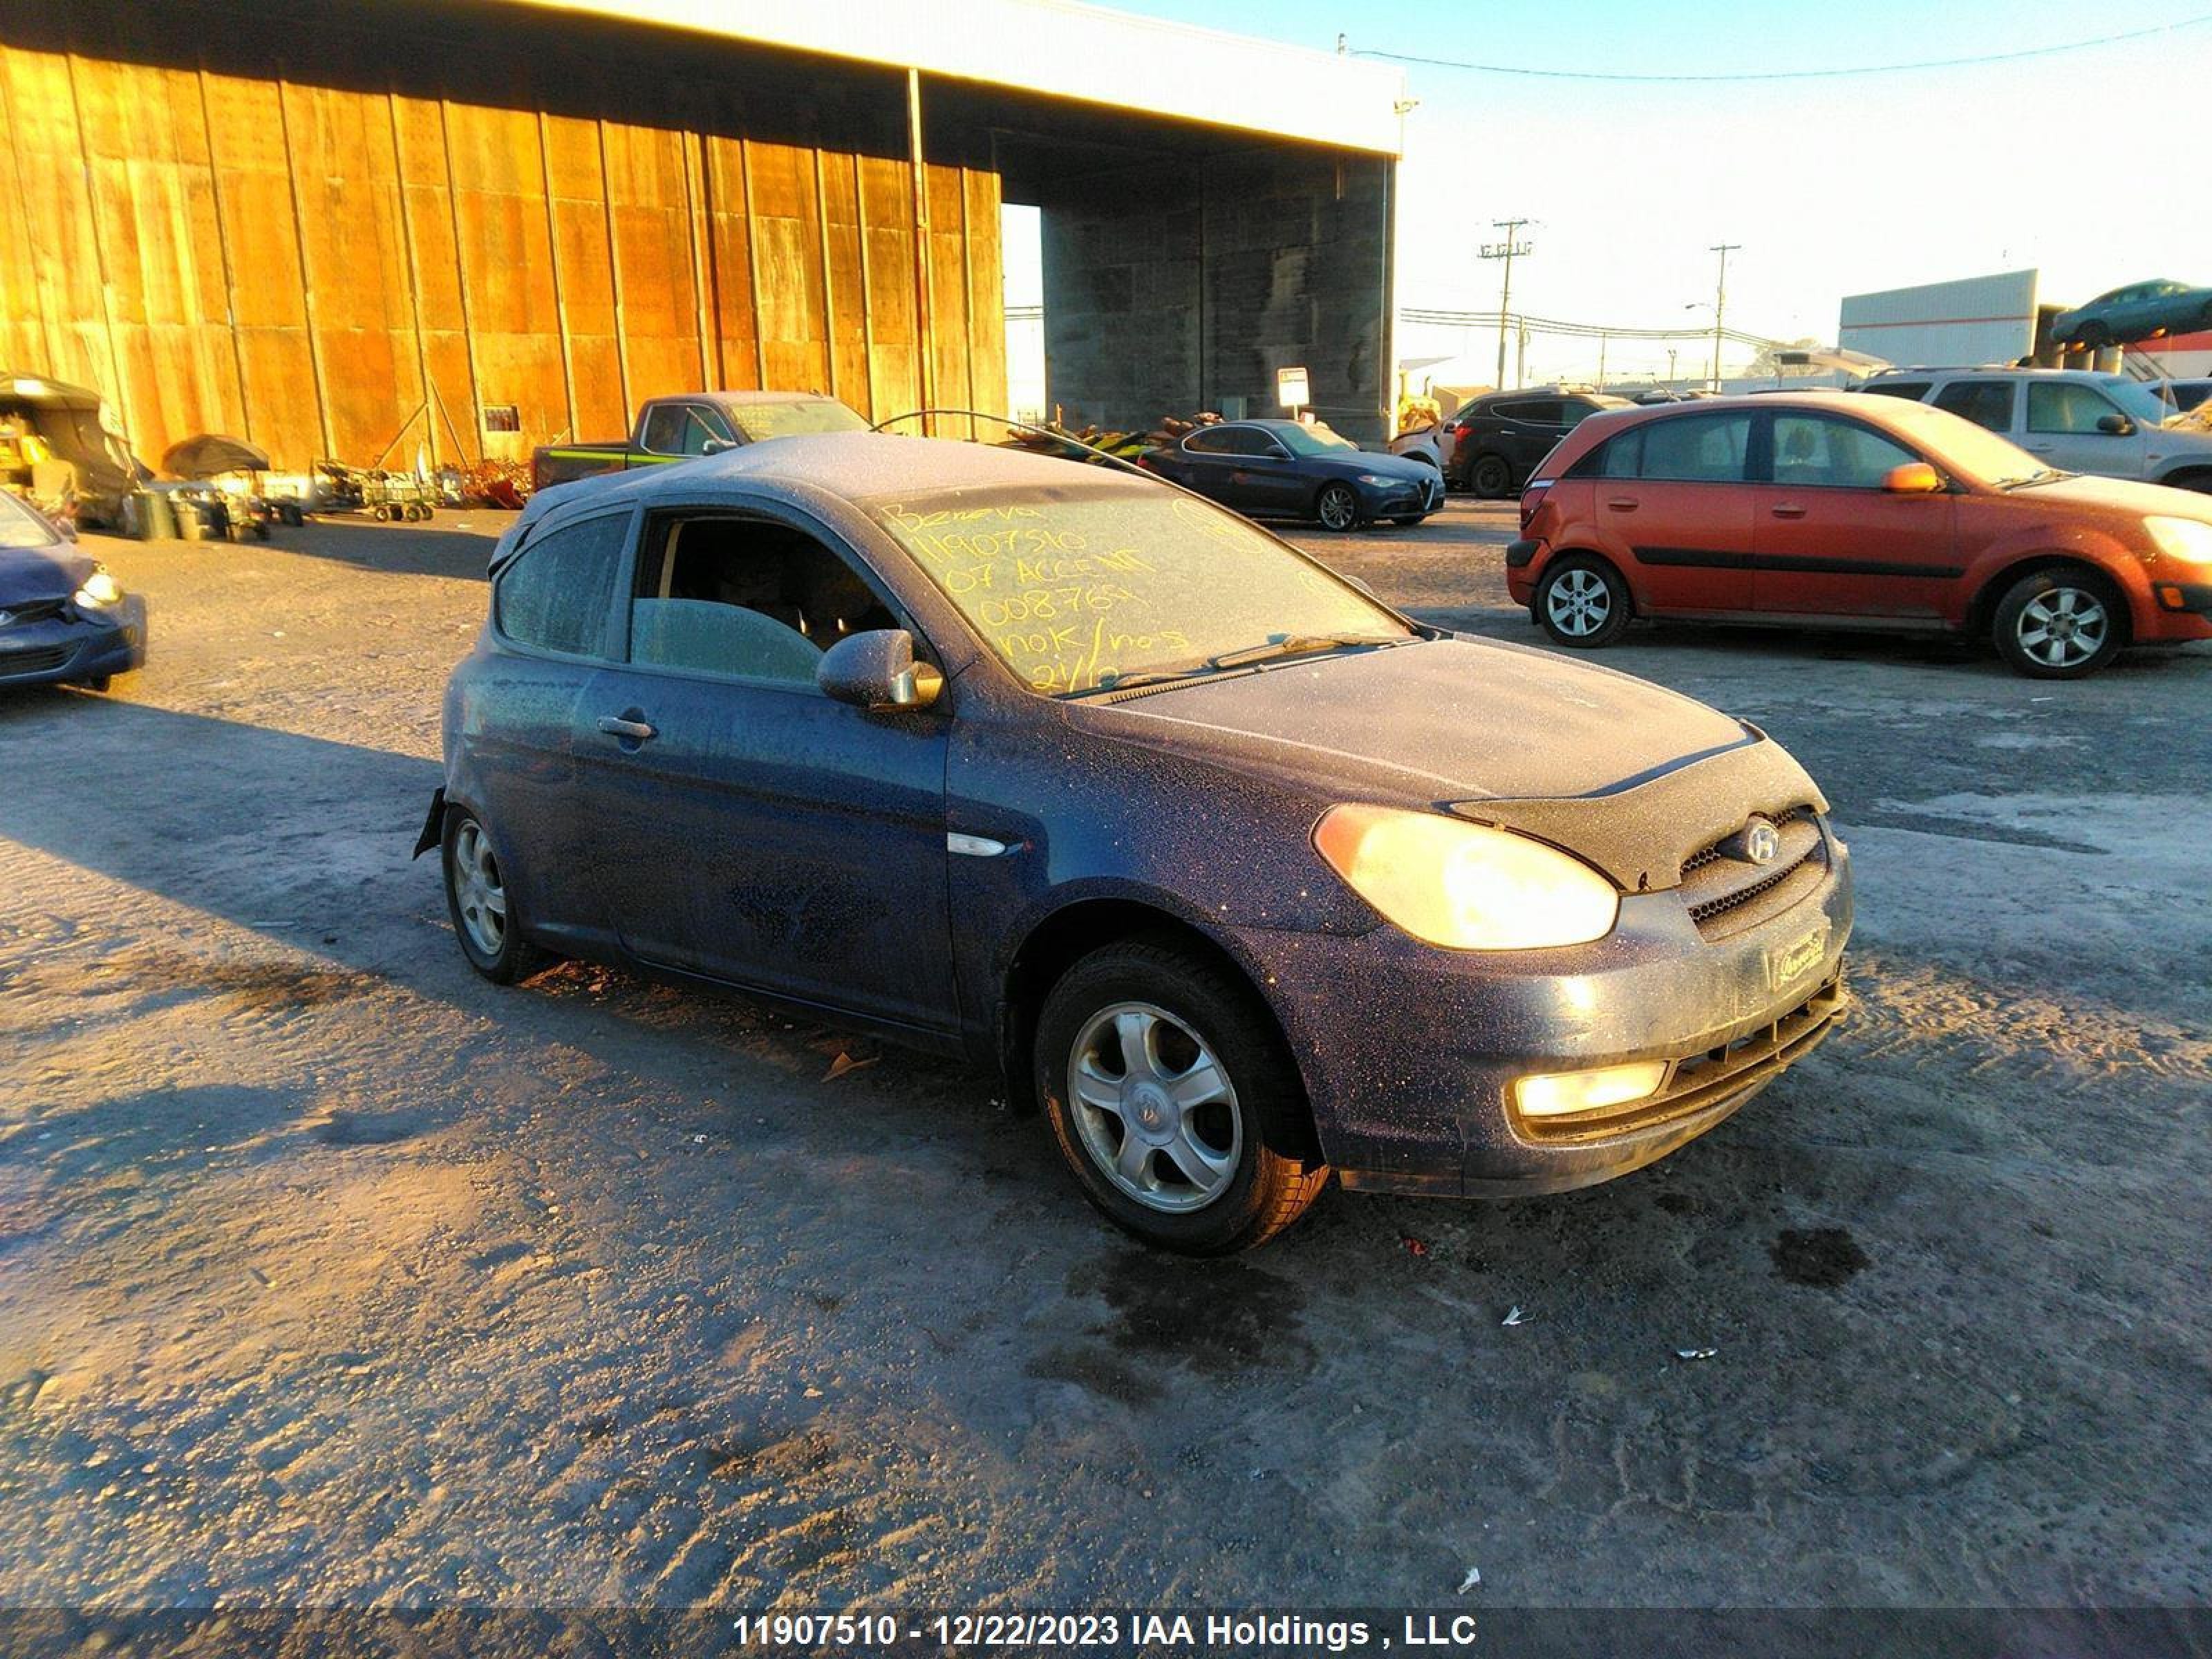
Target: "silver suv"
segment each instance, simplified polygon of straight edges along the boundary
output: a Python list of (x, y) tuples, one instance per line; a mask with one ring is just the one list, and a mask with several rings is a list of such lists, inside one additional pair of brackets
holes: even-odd
[(2179, 428), (2167, 423), (2176, 412), (2147, 386), (2118, 374), (2079, 370), (1987, 368), (1890, 369), (1859, 383), (1859, 392), (1928, 402), (2000, 434), (2057, 470), (2212, 491), (2212, 430)]

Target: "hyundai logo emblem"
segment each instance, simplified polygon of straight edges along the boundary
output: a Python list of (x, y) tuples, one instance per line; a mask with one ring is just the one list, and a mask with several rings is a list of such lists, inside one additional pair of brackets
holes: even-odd
[(1771, 822), (1761, 817), (1749, 820), (1740, 837), (1742, 858), (1753, 865), (1763, 866), (1771, 862), (1778, 854), (1780, 848), (1779, 831)]

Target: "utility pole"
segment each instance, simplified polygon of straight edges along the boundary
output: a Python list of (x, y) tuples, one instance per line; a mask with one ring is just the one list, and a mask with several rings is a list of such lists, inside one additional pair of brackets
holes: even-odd
[(1741, 248), (1741, 245), (1723, 244), (1708, 248), (1719, 255), (1719, 270), (1717, 285), (1712, 369), (1712, 389), (1717, 392), (1722, 390), (1721, 361), (1725, 295), (1725, 274), (1728, 254)]
[(1504, 242), (1483, 244), (1480, 251), (1480, 258), (1504, 260), (1504, 270), (1497, 351), (1496, 388), (1504, 390), (1510, 307), (1512, 262), (1516, 255), (1526, 255), (1533, 252), (1533, 243), (1516, 243), (1515, 237), (1517, 231), (1533, 222), (1526, 218), (1519, 218), (1493, 222), (1493, 227), (1506, 232)]

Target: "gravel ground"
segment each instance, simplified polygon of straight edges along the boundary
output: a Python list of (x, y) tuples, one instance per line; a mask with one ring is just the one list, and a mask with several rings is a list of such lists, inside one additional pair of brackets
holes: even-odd
[[(119, 578), (151, 596), (154, 661), (110, 695), (0, 693), (0, 1604), (793, 1604), (2074, 1605), (2212, 1601), (2207, 1212), (2212, 939), (2203, 856), (2212, 648), (2137, 657), (2081, 685), (2024, 682), (1972, 649), (1822, 635), (1645, 630), (1606, 659), (1756, 720), (1825, 785), (1858, 860), (1855, 1023), (1733, 1121), (1646, 1173), (1565, 1197), (1464, 1205), (1336, 1194), (1263, 1253), (1203, 1266), (1134, 1252), (1080, 1205), (1037, 1123), (1008, 1115), (991, 1078), (586, 965), (501, 992), (464, 968), (429, 862), (406, 857), (435, 777), (439, 688), (478, 623), (494, 514), (448, 514), (430, 528), (324, 523), (256, 545), (99, 544)], [(1498, 564), (1511, 514), (1459, 502), (1418, 532), (1310, 542), (1419, 615), (1525, 641)]]

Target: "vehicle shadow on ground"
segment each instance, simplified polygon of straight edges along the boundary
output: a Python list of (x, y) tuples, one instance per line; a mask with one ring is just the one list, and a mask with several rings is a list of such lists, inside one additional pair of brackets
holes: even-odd
[(488, 562), (498, 536), (515, 516), (509, 513), (445, 509), (431, 524), (380, 523), (360, 514), (313, 518), (300, 526), (278, 526), (267, 545), (278, 550), (341, 562), (380, 573), (485, 580)]

